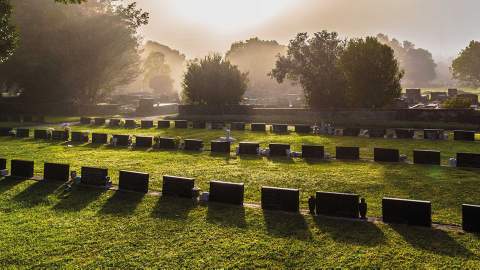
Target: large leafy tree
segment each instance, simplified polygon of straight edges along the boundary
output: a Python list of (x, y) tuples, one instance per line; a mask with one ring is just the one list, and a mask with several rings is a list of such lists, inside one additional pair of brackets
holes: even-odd
[(476, 41), (471, 41), (469, 45), (465, 49), (461, 51), (460, 55), (453, 61), (452, 65), (452, 69), (453, 77), (466, 85), (476, 87), (480, 87), (480, 42)]
[(347, 91), (346, 95), (349, 103), (352, 107), (369, 108), (380, 108), (390, 103), (401, 94), (401, 86), (400, 82), (403, 76), (403, 71), (400, 71), (398, 62), (395, 58), (393, 49), (387, 45), (381, 44), (375, 37), (368, 37), (364, 39), (356, 39), (350, 40), (347, 47), (341, 56), (339, 61), (339, 65), (345, 77), (347, 84)]
[(314, 109), (331, 108), (335, 108), (344, 106), (345, 96), (345, 81), (342, 73), (338, 66), (338, 61), (345, 48), (345, 41), (341, 40), (336, 32), (321, 31), (316, 33), (310, 38), (307, 33), (300, 33), (290, 42), (286, 56), (279, 56), (276, 63), (276, 67), (271, 71), (271, 76), (281, 83), (286, 79), (289, 79), (300, 84), (303, 88), (306, 100), (310, 107)]
[(173, 94), (173, 81), (171, 77), (171, 70), (169, 66), (165, 63), (165, 57), (163, 53), (159, 52), (151, 52), (144, 61), (143, 66), (143, 75), (144, 85), (147, 85), (154, 90), (155, 93), (162, 96), (168, 96)]
[(241, 100), (247, 88), (248, 78), (248, 73), (243, 73), (235, 66), (217, 54), (206, 56), (203, 60), (190, 62), (184, 77), (183, 86), (183, 96), (186, 102), (190, 104), (204, 104), (213, 106), (230, 105), (238, 104)]

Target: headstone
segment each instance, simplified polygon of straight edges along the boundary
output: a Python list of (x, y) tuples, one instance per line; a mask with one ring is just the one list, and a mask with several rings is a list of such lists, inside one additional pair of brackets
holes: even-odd
[(347, 128), (343, 129), (343, 136), (352, 136), (356, 137), (359, 136), (360, 132), (360, 128)]
[(11, 176), (13, 177), (29, 179), (33, 177), (34, 173), (34, 161), (15, 160), (11, 160)]
[(441, 156), (439, 151), (425, 150), (414, 150), (413, 154), (413, 158), (414, 164), (438, 165), (440, 165), (441, 161)]
[(462, 207), (462, 224), (463, 230), (469, 232), (480, 233), (480, 205), (463, 204)]
[(225, 123), (223, 122), (212, 122), (211, 125), (211, 129), (216, 130), (220, 130), (225, 128)]
[(116, 146), (129, 146), (130, 144), (130, 135), (112, 135), (113, 139), (116, 140)]
[(69, 139), (69, 131), (67, 130), (53, 130), (52, 133), (52, 140), (64, 141), (68, 141)]
[(147, 136), (136, 136), (136, 140), (135, 145), (137, 147), (141, 147), (148, 148), (152, 147), (153, 143), (153, 137)]
[(19, 138), (28, 138), (30, 135), (30, 130), (26, 128), (17, 128), (16, 133), (16, 137)]
[(204, 121), (193, 121), (193, 128), (198, 129), (205, 129), (206, 127), (206, 122)]
[(302, 145), (302, 157), (305, 158), (323, 159), (325, 156), (324, 146), (318, 145)]
[(202, 140), (190, 139), (185, 139), (184, 142), (184, 150), (191, 151), (201, 151), (203, 147), (203, 142)]
[(258, 151), (260, 147), (259, 143), (253, 142), (240, 142), (239, 145), (239, 149), (238, 153), (241, 155), (257, 155)]
[(217, 181), (210, 181), (209, 197), (209, 201), (223, 203), (238, 205), (243, 205), (244, 199), (244, 183), (233, 183)]
[(283, 157), (287, 156), (287, 150), (290, 150), (290, 146), (289, 144), (271, 143), (269, 144), (270, 156), (283, 156)]
[(87, 167), (82, 167), (81, 170), (81, 183), (83, 184), (97, 186), (106, 186), (107, 184), (108, 169), (99, 168)]
[(382, 211), (383, 221), (386, 223), (398, 223), (411, 225), (418, 226), (423, 226), (430, 227), (432, 222), (431, 217), (431, 202), (429, 201), (410, 200), (394, 198), (382, 198)]
[(295, 125), (295, 132), (298, 133), (305, 134), (312, 133), (312, 127), (309, 125)]
[(398, 149), (376, 148), (374, 148), (374, 160), (377, 162), (399, 162), (400, 158), (399, 151)]
[(292, 212), (299, 212), (299, 189), (291, 189), (271, 187), (261, 187), (261, 201), (262, 209), (267, 210), (272, 210)]
[(258, 132), (265, 132), (266, 130), (266, 124), (264, 123), (252, 123), (251, 126), (251, 131)]
[(74, 142), (80, 142), (85, 143), (89, 141), (89, 134), (88, 132), (84, 132), (75, 131), (71, 132), (71, 140)]
[(131, 119), (127, 119), (126, 121), (125, 119), (125, 128), (137, 128), (137, 124), (135, 120)]
[(465, 167), (476, 168), (480, 168), (480, 154), (472, 153), (457, 153), (456, 157), (457, 163), (457, 167)]
[(272, 131), (275, 133), (288, 133), (288, 125), (284, 124), (272, 124)]
[(66, 182), (69, 180), (70, 166), (71, 165), (65, 164), (45, 163), (44, 164), (44, 180), (53, 181), (57, 181)]
[(103, 133), (92, 133), (92, 144), (107, 144), (108, 142), (108, 135)]
[(443, 136), (444, 130), (438, 129), (424, 129), (424, 139), (434, 140), (438, 140), (443, 139)]
[(4, 137), (11, 136), (11, 134), (12, 128), (6, 127), (0, 127), (0, 137)]
[(369, 129), (368, 132), (370, 138), (384, 138), (386, 134), (386, 130), (384, 129)]
[(343, 217), (348, 218), (359, 218), (359, 195), (355, 194), (340, 193), (326, 192), (316, 192), (316, 208), (317, 214), (329, 216)]
[(395, 134), (397, 139), (413, 139), (414, 135), (414, 130), (412, 129), (395, 129)]
[(121, 121), (120, 119), (110, 119), (109, 122), (109, 126), (112, 127), (120, 127)]
[(216, 153), (230, 153), (231, 147), (231, 143), (228, 141), (211, 141), (211, 152)]
[(176, 145), (175, 140), (174, 138), (167, 138), (161, 137), (160, 139), (159, 137), (158, 147), (161, 149), (176, 149)]
[(149, 129), (154, 127), (154, 124), (153, 120), (141, 120), (141, 128), (144, 129)]
[(119, 174), (119, 189), (122, 190), (132, 191), (144, 193), (148, 193), (149, 185), (149, 174), (145, 173), (126, 171), (121, 170)]
[(35, 129), (34, 132), (34, 138), (37, 139), (42, 139), (44, 140), (49, 139), (49, 134), (47, 130), (43, 130)]
[(104, 125), (105, 125), (106, 121), (106, 119), (104, 118), (94, 118), (94, 124), (99, 126)]
[(5, 170), (7, 167), (7, 160), (3, 158), (0, 158), (0, 170)]
[(159, 129), (170, 128), (170, 121), (166, 120), (161, 120), (157, 122), (158, 126)]
[(175, 128), (179, 128), (184, 129), (188, 128), (188, 121), (184, 120), (176, 120), (175, 123)]
[(85, 125), (90, 125), (92, 121), (92, 118), (86, 117), (81, 117), (80, 120), (80, 124)]
[(475, 141), (475, 131), (456, 130), (455, 130), (454, 133), (454, 140), (467, 141)]
[(162, 196), (173, 196), (189, 198), (193, 198), (193, 193), (194, 183), (195, 179), (191, 178), (178, 177), (174, 176), (163, 176)]
[(243, 122), (232, 122), (230, 128), (231, 126), (231, 130), (244, 131), (245, 129), (245, 123)]
[(340, 146), (336, 147), (336, 159), (353, 160), (359, 160), (360, 158), (359, 147), (347, 147)]

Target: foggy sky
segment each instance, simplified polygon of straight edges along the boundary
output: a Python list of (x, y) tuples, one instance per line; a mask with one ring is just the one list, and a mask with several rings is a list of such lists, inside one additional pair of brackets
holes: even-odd
[[(313, 0), (283, 0), (288, 3), (282, 8), (275, 6), (275, 14), (271, 14), (263, 20), (256, 21), (260, 16), (255, 12), (262, 10), (258, 3), (262, 1), (272, 2), (272, 0), (243, 1), (239, 0), (222, 0), (223, 6), (217, 8), (225, 19), (225, 23), (208, 24), (198, 20), (191, 20), (178, 14), (174, 7), (176, 1), (189, 2), (210, 1), (212, 6), (213, 0), (136, 0), (142, 9), (151, 13), (150, 24), (141, 30), (146, 40), (151, 39), (180, 50), (189, 57), (200, 57), (212, 52), (226, 52), (234, 41), (244, 40), (256, 36), (262, 39), (273, 39), (285, 44), (298, 32), (312, 32), (324, 29), (338, 32), (345, 37), (358, 37), (383, 33), (401, 40), (408, 40), (431, 51), (436, 59), (442, 59), (454, 56), (472, 40), (480, 40), (480, 0)], [(203, 10), (193, 3), (186, 14), (197, 14)], [(244, 17), (244, 23), (239, 24), (238, 19)], [(232, 7), (228, 11), (225, 6)], [(241, 3), (248, 3), (248, 7)]]

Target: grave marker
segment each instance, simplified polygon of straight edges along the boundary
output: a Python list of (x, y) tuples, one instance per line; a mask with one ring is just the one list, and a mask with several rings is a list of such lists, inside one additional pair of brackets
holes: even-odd
[(369, 129), (368, 131), (370, 139), (371, 138), (384, 138), (386, 134), (386, 130), (384, 129)]
[(64, 141), (68, 141), (69, 139), (69, 131), (67, 130), (53, 130), (52, 133), (52, 140)]
[(119, 189), (122, 190), (132, 191), (144, 193), (148, 193), (149, 185), (149, 174), (145, 173), (126, 171), (121, 170), (119, 174)]
[(270, 142), (269, 147), (270, 153), (269, 151), (270, 156), (280, 156), (284, 157), (287, 156), (287, 150), (290, 150), (290, 146), (289, 144), (271, 143)]
[(16, 137), (19, 138), (28, 138), (30, 135), (30, 130), (26, 128), (17, 128), (16, 133)]
[(90, 125), (92, 121), (92, 118), (86, 117), (81, 117), (80, 120), (80, 124), (83, 125)]
[(166, 120), (161, 120), (157, 122), (158, 127), (159, 129), (170, 128), (170, 121)]
[(109, 122), (109, 126), (112, 127), (120, 127), (121, 121), (120, 119), (110, 119)]
[(285, 211), (292, 212), (299, 212), (299, 189), (291, 189), (271, 187), (264, 187), (264, 185), (261, 189), (261, 203), (262, 209), (267, 210)]
[(259, 143), (253, 142), (240, 142), (239, 145), (239, 152), (238, 150), (239, 155), (257, 155), (258, 151), (260, 147)]
[(131, 119), (127, 119), (126, 121), (125, 119), (125, 128), (137, 128), (137, 124), (135, 120)]
[(251, 126), (251, 131), (256, 132), (265, 132), (266, 130), (266, 124), (264, 123), (252, 123)]
[(211, 152), (216, 153), (230, 153), (231, 147), (231, 143), (228, 141), (211, 141)]
[(341, 217), (350, 218), (359, 218), (359, 195), (355, 194), (340, 193), (326, 192), (322, 192), (318, 191), (316, 194), (316, 208), (317, 214), (321, 215)]
[(160, 139), (159, 137), (158, 147), (161, 149), (176, 149), (176, 143), (174, 138), (167, 138), (161, 137)]
[(465, 167), (476, 168), (480, 168), (480, 154), (472, 153), (457, 153), (456, 157), (457, 161), (457, 167)]
[(355, 160), (359, 160), (360, 156), (359, 149), (359, 147), (347, 147), (339, 146), (337, 147), (336, 148), (336, 159)]
[(15, 160), (11, 160), (11, 175), (12, 177), (29, 179), (33, 177), (34, 173), (34, 161)]
[(455, 130), (454, 133), (454, 140), (467, 141), (475, 141), (475, 131), (456, 130)]
[(151, 148), (153, 144), (153, 137), (149, 136), (136, 136), (136, 140), (135, 145), (137, 147)]
[(75, 131), (71, 132), (71, 140), (74, 142), (81, 142), (85, 143), (89, 141), (89, 133), (87, 132), (82, 132)]
[(382, 211), (383, 221), (386, 223), (399, 223), (417, 226), (423, 226), (430, 227), (432, 222), (431, 217), (431, 202), (429, 201), (410, 200), (394, 198), (382, 198)]
[(92, 133), (92, 144), (107, 144), (108, 142), (108, 135), (103, 133)]
[(3, 158), (0, 158), (0, 170), (6, 170), (7, 166), (7, 160)]
[(211, 125), (211, 129), (216, 130), (220, 130), (225, 128), (225, 123), (223, 122), (212, 122)]
[(239, 205), (243, 205), (244, 199), (244, 183), (232, 183), (217, 181), (210, 181), (209, 197), (209, 201), (223, 203)]
[(203, 147), (203, 142), (202, 140), (190, 139), (185, 139), (184, 142), (184, 150), (191, 151), (201, 151)]
[(443, 136), (444, 130), (438, 129), (424, 129), (424, 139), (434, 140), (438, 140), (443, 139)]
[(4, 137), (11, 136), (11, 133), (10, 133), (12, 130), (12, 128), (6, 127), (0, 127), (0, 137)]
[(57, 181), (66, 182), (69, 180), (70, 166), (71, 165), (65, 164), (45, 163), (44, 164), (44, 175), (43, 179), (45, 180), (52, 181)]
[(374, 148), (374, 160), (377, 162), (399, 162), (400, 158), (399, 151), (398, 149), (376, 148)]
[(312, 133), (312, 127), (309, 125), (295, 125), (295, 132), (298, 133), (305, 134)]
[(144, 129), (149, 129), (154, 127), (154, 125), (153, 120), (141, 120), (141, 128)]
[(112, 135), (113, 139), (116, 140), (116, 146), (129, 146), (130, 144), (130, 135)]
[(94, 118), (94, 124), (100, 126), (105, 125), (106, 121), (106, 119), (104, 118)]
[(302, 145), (302, 157), (305, 158), (310, 158), (321, 159), (325, 158), (324, 146), (318, 145)]
[(395, 132), (396, 138), (401, 139), (413, 139), (414, 135), (414, 130), (412, 129), (395, 129)]
[(108, 169), (99, 168), (87, 167), (82, 167), (81, 170), (81, 183), (83, 184), (97, 186), (106, 186), (107, 184)]
[(345, 128), (347, 129), (343, 129), (343, 136), (352, 136), (356, 137), (359, 136), (360, 132), (360, 128)]
[(176, 120), (175, 123), (175, 128), (179, 128), (184, 129), (188, 128), (188, 121), (184, 120)]
[(47, 130), (43, 130), (35, 129), (34, 132), (34, 139), (41, 139), (45, 140), (49, 139), (49, 134)]
[(245, 123), (243, 122), (232, 122), (231, 125), (231, 130), (244, 131), (245, 129)]
[(206, 122), (204, 121), (193, 121), (193, 123), (192, 124), (194, 129), (205, 129), (206, 127)]
[(195, 179), (191, 178), (180, 177), (172, 176), (163, 176), (162, 196), (173, 196), (189, 198), (193, 198), (193, 193), (194, 183)]
[(438, 165), (440, 165), (441, 161), (441, 156), (439, 151), (425, 150), (414, 150), (413, 156), (414, 164)]
[(480, 233), (480, 205), (463, 204), (462, 207), (462, 226), (463, 230), (469, 232)]
[(272, 124), (272, 131), (275, 133), (288, 133), (288, 125), (284, 124)]

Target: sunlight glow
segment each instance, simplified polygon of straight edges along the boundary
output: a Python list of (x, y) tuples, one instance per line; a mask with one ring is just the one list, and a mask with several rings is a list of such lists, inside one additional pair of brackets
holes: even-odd
[(234, 0), (174, 0), (170, 3), (175, 14), (181, 18), (193, 24), (200, 26), (207, 27), (213, 30), (230, 31), (240, 31), (258, 25), (279, 14), (291, 5), (295, 3), (295, 0), (244, 0), (240, 1)]

